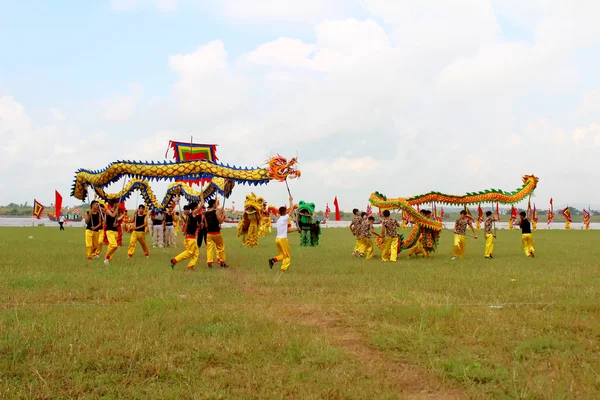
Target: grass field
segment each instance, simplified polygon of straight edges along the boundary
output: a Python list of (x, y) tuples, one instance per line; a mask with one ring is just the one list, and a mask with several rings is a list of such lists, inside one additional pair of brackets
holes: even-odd
[(97, 260), (86, 262), (82, 228), (0, 228), (0, 396), (4, 398), (121, 398), (133, 399), (208, 398), (361, 398), (597, 398), (600, 388), (600, 231), (535, 231), (536, 259), (526, 258), (521, 249), (519, 231), (499, 231), (493, 260), (483, 259), (484, 240), (468, 238), (467, 259), (450, 261), (452, 234), (443, 232), (439, 248), (432, 259), (402, 259), (395, 264), (381, 262), (378, 248), (372, 261), (351, 257), (354, 242), (347, 229), (324, 229), (320, 248), (299, 248), (297, 235), (291, 235), (293, 261), (290, 270), (276, 282), (277, 271), (268, 269), (267, 259), (274, 255), (274, 232), (255, 249), (243, 248), (233, 229), (224, 230), (230, 270), (206, 269), (201, 262), (195, 272), (186, 272), (184, 263), (171, 270), (168, 260), (182, 249), (151, 249), (151, 258), (145, 259), (139, 248), (133, 260), (126, 260), (126, 247), (119, 248), (110, 267)]

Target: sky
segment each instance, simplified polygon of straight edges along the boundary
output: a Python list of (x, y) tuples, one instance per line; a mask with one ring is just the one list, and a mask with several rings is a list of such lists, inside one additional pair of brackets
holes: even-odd
[[(251, 167), (263, 165), (270, 156), (298, 157), (302, 177), (289, 183), (294, 200), (311, 201), (322, 210), (337, 197), (342, 210), (367, 207), (369, 194), (378, 191), (390, 197), (408, 197), (430, 191), (458, 194), (490, 188), (513, 190), (520, 187), (522, 175), (535, 174), (540, 180), (532, 202), (546, 209), (551, 196), (555, 206), (600, 207), (600, 73), (600, 2), (593, 0), (426, 0), (417, 2), (405, 0), (172, 0), (25, 1), (0, 3), (0, 204), (32, 202), (34, 198), (49, 206), (57, 189), (68, 205), (82, 204), (68, 195), (77, 168), (100, 169), (117, 160), (164, 161), (169, 139), (219, 145), (216, 153), (222, 162)], [(285, 184), (273, 182), (262, 186), (237, 185), (231, 198), (238, 208), (251, 190), (276, 206), (288, 203)], [(152, 183), (159, 199), (170, 182)], [(120, 181), (106, 190), (117, 193), (123, 185)], [(134, 208), (138, 197), (133, 195), (126, 205)]]

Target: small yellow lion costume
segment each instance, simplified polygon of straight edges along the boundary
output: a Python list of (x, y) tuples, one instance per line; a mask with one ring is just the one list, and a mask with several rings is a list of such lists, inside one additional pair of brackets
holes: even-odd
[(238, 224), (238, 229), (237, 236), (243, 236), (243, 245), (247, 247), (258, 247), (259, 229), (261, 222), (261, 212), (263, 208), (264, 200), (262, 197), (258, 197), (253, 193), (247, 195), (244, 205), (244, 213), (242, 218)]

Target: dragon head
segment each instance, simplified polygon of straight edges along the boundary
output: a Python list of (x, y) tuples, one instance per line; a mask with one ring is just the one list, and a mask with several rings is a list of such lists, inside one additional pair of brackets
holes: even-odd
[(298, 205), (298, 214), (305, 215), (313, 215), (315, 210), (315, 204), (313, 203), (307, 203), (302, 200), (301, 200)]
[(297, 159), (295, 158), (290, 159), (288, 163), (287, 159), (279, 155), (273, 157), (272, 156), (268, 162), (269, 166), (269, 174), (271, 178), (280, 182), (285, 180), (288, 178), (292, 179), (300, 177), (301, 173), (295, 166), (297, 163)]
[(537, 187), (537, 184), (539, 180), (539, 178), (533, 175), (524, 175), (522, 178), (523, 184), (526, 185), (529, 181), (533, 181), (534, 189)]
[(258, 197), (253, 193), (249, 193), (246, 197), (244, 205), (244, 209), (246, 213), (251, 214), (255, 214), (253, 213), (260, 212), (263, 208), (264, 200), (262, 197)]

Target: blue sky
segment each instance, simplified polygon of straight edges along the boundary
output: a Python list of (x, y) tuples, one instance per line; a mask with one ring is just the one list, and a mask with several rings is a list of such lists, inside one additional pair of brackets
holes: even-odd
[[(218, 143), (222, 161), (249, 166), (261, 164), (267, 154), (302, 155), (303, 180), (294, 183), (302, 196), (321, 205), (340, 197), (348, 209), (365, 202), (372, 190), (387, 191), (393, 196), (408, 196), (431, 190), (459, 193), (490, 187), (514, 190), (525, 173), (540, 175), (539, 197), (572, 204), (600, 204), (600, 193), (585, 183), (598, 179), (593, 156), (600, 148), (600, 29), (594, 19), (599, 6), (594, 2), (546, 5), (536, 1), (460, 0), (455, 3), (370, 0), (307, 0), (303, 2), (256, 0), (251, 8), (239, 0), (206, 1), (184, 0), (172, 2), (173, 9), (161, 9), (156, 0), (138, 0), (136, 5), (120, 11), (114, 4), (127, 4), (129, 0), (4, 2), (0, 8), (0, 139), (4, 142), (2, 172), (10, 178), (0, 185), (0, 203), (29, 201), (32, 196), (51, 199), (55, 188), (66, 195), (76, 168), (100, 169), (119, 158), (163, 160), (168, 139), (187, 140), (192, 132), (197, 140)], [(277, 203), (285, 202), (285, 192), (273, 184), (259, 191)], [(11, 173), (24, 150), (35, 160), (27, 170)], [(386, 174), (407, 177), (390, 186)], [(240, 203), (248, 190), (239, 188), (233, 196)], [(12, 191), (24, 181), (37, 181), (36, 185)], [(410, 178), (416, 167), (427, 179)], [(56, 139), (48, 145), (37, 145), (48, 135)], [(463, 173), (450, 175), (450, 164)], [(458, 165), (455, 152), (463, 152)]]

